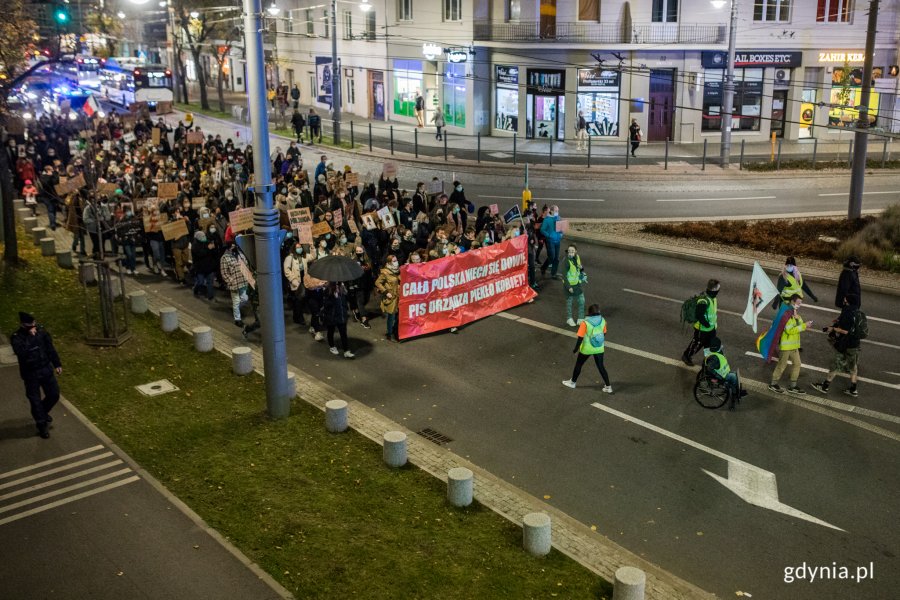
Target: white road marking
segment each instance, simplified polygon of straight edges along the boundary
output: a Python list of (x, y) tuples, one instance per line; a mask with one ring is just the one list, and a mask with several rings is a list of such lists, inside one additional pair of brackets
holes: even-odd
[[(568, 202), (605, 202), (605, 199), (595, 198), (561, 198), (541, 196), (539, 197), (545, 202), (555, 202), (559, 201)], [(479, 195), (480, 198), (495, 199), (516, 200), (521, 201), (521, 196), (511, 196), (489, 195)]]
[(81, 488), (126, 474), (134, 472), (129, 468), (125, 468), (114, 472), (108, 473), (90, 480), (84, 481), (37, 496), (31, 497), (15, 503), (0, 507), (0, 513), (8, 512), (26, 505), (31, 504)]
[(700, 202), (723, 201), (761, 200), (766, 199), (777, 199), (777, 196), (757, 196), (753, 197), (730, 197), (708, 198), (678, 198), (656, 199), (656, 202)]
[(139, 476), (135, 475), (126, 479), (114, 482), (101, 487), (86, 491), (79, 494), (58, 500), (35, 508), (0, 519), (0, 526), (42, 512), (94, 495), (140, 480)]
[(599, 403), (592, 403), (592, 406), (669, 438), (726, 461), (728, 466), (728, 477), (724, 478), (701, 468), (701, 470), (729, 489), (747, 503), (844, 532), (844, 530), (780, 502), (778, 496), (776, 477), (772, 472), (765, 470), (675, 433)]
[(37, 463), (11, 471), (6, 473), (0, 474), (0, 479), (2, 479), (42, 467), (51, 464), (69, 459), (78, 456), (103, 449), (103, 445), (98, 445), (93, 447), (81, 450), (65, 455)]
[[(896, 194), (900, 194), (900, 191), (864, 191), (862, 195), (875, 195)], [(843, 192), (839, 193), (821, 193), (817, 195), (820, 197), (825, 197), (838, 196), (849, 197), (849, 192)]]
[[(861, 381), (889, 388), (900, 390), (900, 384), (893, 384), (872, 379), (863, 377), (858, 377), (858, 380)], [(824, 373), (828, 373), (830, 370), (804, 363), (800, 367), (807, 369)], [(744, 353), (749, 356), (756, 357), (761, 359), (763, 358), (761, 354), (754, 352), (748, 351)], [(838, 375), (847, 377), (847, 374), (839, 373)], [(774, 361), (778, 360), (776, 357)]]
[(900, 377), (900, 373), (893, 372), (887, 371), (885, 371), (885, 373), (899, 377)]
[(37, 490), (52, 486), (96, 472), (104, 470), (124, 462), (120, 459), (112, 462), (103, 464), (70, 474), (27, 487), (19, 489), (1, 496), (0, 501), (25, 494), (33, 492)]
[(113, 456), (113, 452), (107, 452), (73, 463), (68, 463), (62, 466), (42, 471), (38, 473), (23, 477), (19, 479), (0, 484), (0, 490), (11, 487), (13, 487), (32, 480), (46, 477), (53, 474), (79, 467), (92, 462)]

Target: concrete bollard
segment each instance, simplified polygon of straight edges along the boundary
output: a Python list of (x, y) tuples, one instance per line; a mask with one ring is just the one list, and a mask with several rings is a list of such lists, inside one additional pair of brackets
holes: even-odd
[(526, 551), (534, 556), (544, 556), (550, 553), (551, 547), (551, 521), (549, 515), (542, 513), (528, 513), (523, 520), (523, 544)]
[(24, 219), (28, 218), (32, 218), (32, 212), (30, 208), (17, 208), (15, 213), (16, 217), (16, 222), (24, 225)]
[(613, 595), (613, 600), (644, 600), (646, 576), (643, 570), (634, 567), (624, 566), (616, 570), (615, 577)]
[(24, 228), (25, 228), (26, 232), (30, 233), (37, 225), (37, 217), (28, 217), (23, 219), (22, 223)]
[(65, 250), (56, 252), (57, 264), (58, 267), (66, 269), (73, 269), (74, 267), (73, 259), (71, 250)]
[(214, 346), (212, 330), (209, 326), (197, 326), (192, 329), (192, 331), (195, 349), (199, 352), (208, 352), (212, 351)]
[(85, 285), (92, 285), (97, 283), (97, 275), (96, 268), (93, 264), (87, 263), (79, 263), (79, 281)]
[[(23, 198), (14, 198), (13, 201), (13, 206), (15, 210), (19, 210), (25, 208), (25, 199)], [(29, 209), (28, 208), (30, 214), (30, 207)]]
[(296, 375), (294, 372), (288, 371), (287, 376), (287, 389), (289, 398), (295, 398), (297, 394), (296, 389)]
[(146, 291), (135, 291), (128, 294), (131, 306), (131, 312), (134, 314), (145, 314), (148, 310), (148, 305)]
[(404, 466), (407, 462), (407, 434), (397, 431), (389, 431), (384, 434), (383, 439), (383, 460), (388, 466), (396, 468)]
[(329, 400), (326, 404), (326, 430), (332, 433), (340, 433), (348, 430), (348, 403), (342, 399)]
[(159, 312), (161, 321), (161, 327), (164, 332), (172, 332), (178, 330), (178, 313), (176, 308), (168, 306), (166, 307), (161, 307)]
[(33, 242), (36, 246), (40, 246), (41, 239), (45, 238), (49, 232), (46, 228), (40, 227), (34, 227), (31, 231)]
[(455, 467), (448, 470), (447, 489), (447, 497), (450, 504), (456, 507), (465, 507), (470, 505), (473, 500), (473, 472), (469, 469), (462, 467)]
[(232, 349), (232, 365), (234, 374), (242, 376), (250, 374), (253, 370), (252, 357), (252, 352), (250, 347), (236, 347)]
[(42, 256), (48, 257), (55, 256), (56, 250), (56, 242), (55, 238), (49, 237), (45, 237), (40, 240), (40, 245)]

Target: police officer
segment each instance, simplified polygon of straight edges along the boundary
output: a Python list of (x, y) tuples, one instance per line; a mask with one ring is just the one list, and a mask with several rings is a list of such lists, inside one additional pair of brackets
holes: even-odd
[(33, 316), (24, 312), (19, 312), (20, 328), (11, 335), (10, 341), (19, 363), (20, 375), (24, 382), (26, 394), (31, 406), (31, 412), (41, 438), (46, 439), (50, 437), (48, 427), (52, 420), (50, 412), (59, 399), (60, 391), (54, 373), (61, 374), (62, 370), (61, 362), (50, 335), (43, 328), (38, 326)]

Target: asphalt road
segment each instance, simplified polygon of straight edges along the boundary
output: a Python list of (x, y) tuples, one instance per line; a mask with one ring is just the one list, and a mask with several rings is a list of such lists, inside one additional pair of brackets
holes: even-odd
[[(586, 301), (599, 303), (609, 323), (607, 364), (615, 394), (602, 394), (597, 372), (588, 364), (575, 391), (559, 384), (572, 373), (573, 329), (566, 327), (562, 284), (549, 280), (536, 302), (464, 327), (457, 335), (443, 333), (396, 344), (383, 341), (384, 319), (375, 318), (372, 331), (351, 323), (351, 346), (358, 357), (352, 361), (336, 357), (300, 327), (289, 324), (287, 338), (289, 363), (322, 379), (416, 432), (428, 426), (451, 438), (450, 449), (552, 504), (632, 551), (724, 598), (743, 590), (759, 598), (895, 598), (900, 581), (900, 527), (895, 504), (900, 490), (900, 405), (900, 321), (899, 299), (865, 292), (862, 303), (870, 318), (871, 335), (862, 350), (860, 398), (842, 396), (843, 380), (832, 385), (831, 408), (816, 404), (809, 384), (822, 374), (804, 367), (800, 382), (811, 391), (808, 399), (753, 393), (735, 412), (703, 410), (691, 396), (695, 372), (676, 361), (690, 336), (678, 324), (679, 303), (715, 276), (722, 281), (720, 332), (728, 356), (745, 377), (767, 382), (771, 367), (751, 355), (755, 334), (737, 317), (745, 303), (750, 270), (715, 268), (696, 263), (582, 244), (580, 250), (590, 277)], [(786, 567), (811, 566), (875, 566), (873, 580), (784, 583)], [(224, 299), (210, 306), (169, 282), (155, 282), (151, 288), (213, 321), (230, 322), (230, 307)], [(822, 333), (804, 333), (804, 363), (819, 369), (829, 366), (830, 351)], [(830, 319), (834, 288), (815, 285), (821, 302), (805, 311), (819, 325)]]

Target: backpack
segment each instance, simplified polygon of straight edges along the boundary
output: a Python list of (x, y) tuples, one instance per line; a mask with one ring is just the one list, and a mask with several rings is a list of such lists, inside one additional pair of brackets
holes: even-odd
[(681, 310), (681, 323), (693, 326), (697, 321), (696, 317), (697, 307), (700, 299), (704, 298), (705, 294), (697, 294), (686, 300), (682, 303)]
[(868, 337), (868, 327), (867, 318), (864, 312), (860, 310), (856, 310), (853, 315), (852, 324), (848, 334), (856, 339), (861, 340)]
[(591, 334), (588, 338), (590, 345), (594, 348), (603, 348), (605, 341), (605, 335), (601, 326), (603, 321), (597, 326), (592, 326)]

